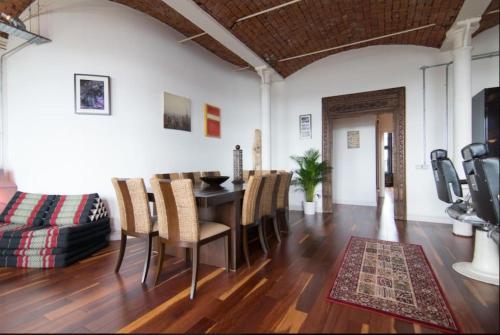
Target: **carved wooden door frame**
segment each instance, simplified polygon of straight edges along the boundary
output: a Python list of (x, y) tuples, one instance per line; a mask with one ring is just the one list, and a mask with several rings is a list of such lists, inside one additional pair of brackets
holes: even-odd
[[(332, 163), (333, 137), (333, 123), (335, 119), (354, 117), (377, 114), (388, 113), (392, 113), (394, 130), (393, 141), (394, 152), (393, 161), (394, 191), (394, 218), (400, 220), (406, 220), (407, 213), (406, 202), (405, 136), (405, 87), (399, 87), (387, 89), (350, 94), (322, 98), (322, 152), (323, 158), (331, 167)], [(323, 196), (323, 211), (328, 212), (332, 212), (333, 208), (332, 197), (332, 175), (330, 172), (325, 179), (322, 192)]]

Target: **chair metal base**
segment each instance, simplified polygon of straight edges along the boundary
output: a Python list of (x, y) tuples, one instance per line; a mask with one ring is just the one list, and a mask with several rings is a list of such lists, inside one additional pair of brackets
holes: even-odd
[(487, 237), (487, 232), (477, 229), (476, 230), (475, 243), (473, 261), (471, 262), (461, 262), (453, 264), (452, 266), (455, 271), (467, 277), (490, 284), (499, 286), (499, 247), (492, 239)]
[(464, 222), (452, 219), (453, 225), (453, 234), (458, 236), (469, 237), (473, 236), (473, 225), (469, 223)]

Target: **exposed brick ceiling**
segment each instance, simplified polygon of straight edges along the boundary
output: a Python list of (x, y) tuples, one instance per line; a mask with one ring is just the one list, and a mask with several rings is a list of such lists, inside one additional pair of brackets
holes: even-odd
[(500, 0), (492, 0), (492, 1), (485, 11), (483, 15), (480, 23), (480, 27), (478, 29), (474, 34), (474, 36), (475, 36), (483, 31), (488, 29), (494, 26), (499, 24), (499, 21), (500, 15), (498, 12), (494, 13), (491, 13), (492, 11), (499, 10), (500, 2)]
[[(309, 64), (326, 56), (348, 50), (372, 45), (387, 44), (411, 44), (439, 48), (444, 40), (446, 32), (451, 26), (459, 12), (464, 0), (304, 0), (286, 7), (237, 23), (239, 18), (288, 2), (288, 0), (193, 0), (202, 8), (269, 64), (284, 77), (288, 76)], [(145, 13), (172, 27), (187, 37), (202, 33), (202, 30), (171, 8), (161, 0), (110, 0), (127, 6)], [(223, 59), (239, 67), (248, 66), (246, 62), (208, 35), (193, 40)], [(437, 25), (425, 29), (339, 49), (289, 61), (279, 62), (281, 59), (350, 43), (422, 26), (433, 23)], [(33, 0), (1, 0), (0, 10), (17, 17)], [(498, 8), (500, 0), (493, 0), (483, 16), (480, 27), (476, 34), (499, 23), (498, 13), (486, 14)]]
[(34, 0), (0, 0), (0, 12), (3, 12), (16, 17), (20, 15)]
[[(287, 2), (289, 0), (260, 0), (252, 1), (230, 0), (223, 1), (213, 0), (194, 0), (197, 4), (212, 16), (261, 57), (270, 61), (271, 65), (281, 74), (286, 77), (312, 62), (332, 54), (369, 45), (384, 44), (412, 44), (439, 48), (444, 40), (446, 32), (454, 22), (464, 0), (385, 0), (381, 1), (351, 0), (305, 0), (266, 14), (235, 24), (238, 18)], [(274, 63), (277, 60), (346, 44), (425, 25), (435, 23), (434, 27), (388, 38), (289, 61)]]

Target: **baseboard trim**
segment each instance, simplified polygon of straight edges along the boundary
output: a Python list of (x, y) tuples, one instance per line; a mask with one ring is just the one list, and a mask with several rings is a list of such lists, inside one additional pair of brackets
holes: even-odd
[(378, 203), (374, 202), (358, 202), (342, 201), (338, 201), (333, 203), (335, 205), (342, 205), (359, 206), (363, 206), (376, 207)]

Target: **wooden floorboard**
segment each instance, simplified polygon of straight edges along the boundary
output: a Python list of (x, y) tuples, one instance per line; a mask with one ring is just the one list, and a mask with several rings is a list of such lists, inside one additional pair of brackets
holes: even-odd
[(282, 238), (282, 244), (271, 238), (271, 258), (264, 257), (257, 241), (251, 251), (251, 267), (242, 266), (238, 271), (229, 273), (214, 267), (201, 265), (197, 295), (194, 301), (188, 300), (191, 275), (183, 260), (167, 257), (159, 286), (153, 286), (157, 256), (153, 257), (147, 284), (143, 286), (140, 282), (145, 246), (138, 240), (130, 240), (120, 274), (113, 273), (119, 245), (115, 242), (92, 257), (66, 268), (48, 270), (0, 268), (0, 332), (180, 332), (203, 333), (238, 332), (283, 332), (416, 333), (437, 332), (422, 325), (360, 309), (328, 302), (326, 298), (341, 263), (343, 252), (351, 236), (367, 237), (422, 245), (449, 302), (464, 332), (499, 333), (499, 290), (497, 286), (485, 284), (463, 277), (452, 270), (451, 265), (456, 261), (471, 261), (473, 249), (473, 239), (453, 236), (449, 225), (415, 222), (393, 222), (390, 204), (382, 204), (378, 207), (335, 205), (333, 213), (306, 217), (301, 212), (292, 212), (290, 216), (291, 229), (289, 235)]

